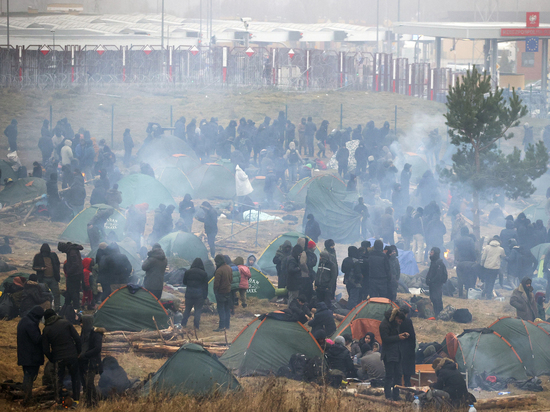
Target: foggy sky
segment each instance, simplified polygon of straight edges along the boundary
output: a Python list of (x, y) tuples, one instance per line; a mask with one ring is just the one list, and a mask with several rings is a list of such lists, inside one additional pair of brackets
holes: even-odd
[[(341, 21), (360, 24), (375, 25), (377, 0), (251, 0), (212, 0), (213, 19), (233, 19), (243, 17), (250, 17), (259, 21), (275, 21), (299, 23), (312, 23), (329, 20), (334, 22)], [(550, 17), (550, 1), (544, 0), (465, 0), (458, 2), (454, 0), (379, 0), (379, 24), (397, 21), (397, 6), (399, 1), (401, 21), (481, 21), (524, 21), (526, 11), (542, 11), (541, 22), (548, 22)], [(151, 13), (161, 12), (161, 0), (10, 0), (10, 12), (25, 12), (30, 5), (42, 12), (46, 11), (47, 4), (56, 3), (70, 3), (83, 4), (85, 13), (118, 14)], [(198, 18), (201, 0), (165, 0), (165, 12), (180, 17)], [(203, 8), (203, 18), (206, 18), (207, 3), (211, 0), (202, 0)], [(5, 13), (7, 0), (0, 0)]]

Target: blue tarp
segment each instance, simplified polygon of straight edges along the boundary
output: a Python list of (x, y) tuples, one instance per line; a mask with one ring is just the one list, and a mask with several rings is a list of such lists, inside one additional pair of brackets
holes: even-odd
[[(400, 264), (401, 273), (406, 274), (410, 276), (414, 276), (419, 273), (418, 265), (415, 259), (414, 253), (411, 251), (405, 251), (398, 248), (398, 260)], [(375, 241), (377, 239), (371, 238), (367, 240), (370, 241), (373, 246)], [(384, 243), (384, 247), (389, 245), (385, 244)]]

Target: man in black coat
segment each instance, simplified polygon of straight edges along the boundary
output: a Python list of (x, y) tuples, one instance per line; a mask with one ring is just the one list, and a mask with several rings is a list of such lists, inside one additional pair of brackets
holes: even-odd
[(208, 293), (208, 276), (204, 269), (204, 264), (200, 258), (196, 258), (193, 262), (189, 270), (185, 272), (182, 283), (186, 285), (185, 300), (185, 309), (181, 323), (182, 327), (186, 327), (192, 308), (195, 307), (194, 318), (194, 327), (198, 330), (200, 326), (200, 320), (204, 301), (207, 297)]
[(324, 330), (327, 336), (331, 336), (336, 330), (336, 327), (334, 319), (333, 313), (327, 306), (325, 302), (317, 302), (316, 312), (313, 319), (308, 322), (308, 325), (312, 327), (311, 333), (314, 334), (318, 330)]
[(68, 242), (67, 243), (59, 242), (58, 247), (59, 251), (66, 254), (67, 258), (64, 265), (64, 269), (66, 276), (66, 287), (65, 304), (68, 305), (72, 304), (74, 309), (79, 310), (80, 308), (80, 295), (81, 285), (83, 278), (83, 270), (81, 253), (79, 252), (84, 249), (81, 245)]
[(402, 367), (404, 386), (411, 387), (411, 376), (415, 374), (416, 336), (413, 323), (409, 316), (409, 308), (405, 306), (399, 309), (400, 311), (405, 314), (405, 318), (399, 327), (399, 333), (408, 333), (408, 337), (400, 342), (401, 347)]
[(407, 332), (399, 333), (399, 328), (406, 316), (396, 308), (387, 310), (379, 327), (380, 336), (382, 341), (382, 352), (381, 356), (384, 363), (385, 371), (385, 376), (384, 391), (386, 399), (392, 399), (395, 401), (399, 400), (399, 389), (394, 386), (401, 384), (401, 342), (410, 336)]
[(319, 224), (315, 219), (313, 215), (311, 213), (307, 215), (307, 222), (305, 226), (305, 229), (304, 234), (316, 243), (318, 242), (318, 239), (321, 234), (321, 230)]
[(218, 227), (217, 222), (218, 216), (216, 211), (209, 202), (205, 201), (200, 206), (204, 213), (204, 217), (197, 217), (198, 220), (204, 222), (204, 229), (206, 233), (211, 255), (213, 258), (215, 255), (215, 239), (218, 232)]
[(368, 260), (369, 266), (368, 274), (369, 278), (369, 289), (370, 297), (380, 297), (389, 298), (391, 276), (389, 258), (383, 251), (383, 240), (377, 239), (374, 244), (373, 251), (370, 252)]
[[(346, 378), (356, 378), (356, 372), (350, 352), (346, 347), (344, 337), (339, 336), (334, 339), (334, 344), (328, 347), (325, 352), (326, 359), (331, 375), (343, 376)], [(339, 387), (341, 382), (341, 377), (337, 381)]]
[(303, 294), (294, 299), (290, 302), (288, 310), (289, 310), (295, 319), (295, 320), (301, 322), (299, 323), (305, 324), (310, 319), (312, 315), (310, 310), (306, 303), (307, 299)]
[(426, 278), (426, 283), (429, 288), (430, 299), (433, 305), (434, 311), (436, 316), (443, 310), (442, 291), (442, 285), (446, 282), (448, 277), (447, 270), (443, 261), (440, 257), (440, 248), (434, 247), (429, 251), (430, 266)]
[(23, 405), (27, 406), (31, 400), (33, 383), (38, 374), (40, 366), (44, 364), (44, 356), (42, 346), (42, 338), (39, 326), (40, 321), (44, 314), (44, 309), (39, 306), (35, 306), (28, 314), (19, 321), (17, 328), (17, 349), (18, 365), (22, 366), (24, 375), (23, 382), (23, 386), (24, 398)]
[(287, 265), (283, 264), (283, 270), (286, 265), (286, 287), (288, 291), (288, 301), (289, 307), (293, 300), (297, 298), (299, 294), (301, 283), (301, 279), (300, 256), (303, 250), (301, 246), (297, 244), (292, 249), (291, 255), (285, 259), (286, 264)]
[(285, 240), (283, 244), (279, 247), (272, 261), (276, 266), (277, 275), (278, 279), (277, 288), (286, 288), (286, 275), (283, 270), (283, 263), (288, 256), (290, 256), (292, 249), (292, 245), (289, 240)]
[(35, 270), (38, 277), (38, 282), (46, 285), (52, 293), (54, 298), (54, 304), (55, 310), (60, 310), (60, 293), (59, 289), (60, 275), (60, 262), (56, 253), (52, 252), (49, 244), (45, 243), (40, 247), (40, 252), (34, 256), (33, 263), (33, 270)]
[(42, 336), (42, 345), (44, 353), (50, 362), (57, 363), (58, 371), (58, 395), (61, 399), (64, 375), (67, 368), (71, 377), (72, 393), (72, 398), (78, 402), (80, 395), (80, 382), (78, 370), (78, 361), (77, 359), (81, 352), (81, 339), (73, 326), (66, 320), (58, 316), (54, 310), (49, 309), (44, 312), (45, 324)]
[(465, 226), (460, 229), (460, 236), (454, 240), (454, 251), (458, 284), (458, 294), (459, 298), (463, 298), (463, 289), (466, 288), (466, 295), (469, 289), (474, 287), (477, 277), (476, 272), (471, 269), (476, 260), (475, 242), (470, 235), (469, 237), (469, 229)]
[(441, 359), (437, 359), (432, 366), (436, 372), (437, 382), (431, 385), (433, 389), (441, 390), (447, 392), (451, 399), (453, 406), (457, 408), (467, 406), (471, 395), (469, 393), (464, 378), (460, 372), (458, 371), (456, 363), (450, 359), (443, 358)]
[(132, 272), (132, 267), (127, 256), (120, 252), (119, 245), (113, 242), (106, 248), (107, 254), (106, 256), (102, 257), (100, 265), (100, 270), (107, 278), (112, 290), (119, 288), (128, 284), (129, 278)]
[(17, 138), (18, 134), (17, 125), (18, 123), (16, 119), (12, 119), (11, 124), (7, 126), (5, 130), (4, 131), (4, 135), (8, 138), (9, 148), (11, 152), (17, 151)]

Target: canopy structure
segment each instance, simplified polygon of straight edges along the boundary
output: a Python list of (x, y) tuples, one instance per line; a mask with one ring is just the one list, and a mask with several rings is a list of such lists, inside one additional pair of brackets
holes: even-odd
[(165, 394), (173, 396), (178, 394), (191, 395), (211, 395), (217, 393), (224, 393), (241, 389), (241, 385), (229, 370), (214, 356), (201, 346), (193, 343), (186, 343), (173, 355), (169, 358), (144, 386), (143, 394), (147, 395), (152, 392)]
[(77, 243), (88, 243), (89, 241), (87, 230), (87, 225), (94, 216), (100, 211), (108, 209), (113, 210), (113, 212), (104, 225), (105, 237), (113, 237), (120, 240), (124, 239), (124, 231), (126, 223), (125, 216), (118, 210), (112, 208), (111, 206), (103, 204), (95, 204), (83, 210), (74, 217), (60, 236), (60, 240), (66, 240)]
[(201, 164), (200, 162), (195, 156), (183, 154), (174, 154), (167, 157), (161, 162), (155, 164), (155, 166), (160, 168), (168, 166), (176, 167), (183, 171), (187, 175), (195, 169), (199, 167)]
[[(275, 288), (271, 281), (260, 271), (250, 266), (251, 277), (248, 282), (247, 297), (255, 297), (261, 299), (272, 299), (275, 295)], [(208, 288), (208, 299), (212, 302), (216, 302), (216, 300), (213, 288), (214, 284), (214, 277), (209, 281)]]
[(527, 373), (530, 376), (550, 375), (550, 354), (547, 349), (550, 345), (550, 338), (548, 332), (535, 324), (518, 318), (506, 317), (502, 317), (488, 327), (496, 332), (507, 340), (517, 353), (523, 362)]
[(230, 199), (234, 198), (236, 194), (236, 190), (234, 173), (225, 167), (217, 163), (206, 163), (194, 170), (189, 177), (195, 189), (195, 197), (202, 199), (213, 199), (215, 198)]
[(519, 380), (527, 379), (527, 375), (524, 363), (516, 350), (507, 339), (491, 329), (483, 329), (469, 330), (458, 336), (459, 343), (455, 358), (460, 372), (468, 372), (469, 384), (473, 384), (474, 376), (484, 373), (505, 379), (512, 378)]
[(123, 177), (118, 183), (122, 198), (122, 203), (119, 205), (124, 208), (143, 203), (147, 203), (150, 209), (156, 209), (161, 204), (178, 206), (169, 191), (164, 185), (154, 178), (148, 175), (138, 173)]
[(154, 138), (148, 141), (146, 140), (137, 153), (137, 155), (140, 161), (148, 163), (152, 165), (162, 165), (160, 163), (169, 156), (179, 154), (183, 154), (197, 159), (196, 153), (194, 151), (187, 142), (173, 135), (162, 135), (157, 138)]
[(342, 192), (346, 192), (346, 183), (336, 176), (332, 174), (326, 174), (322, 175), (301, 179), (292, 186), (287, 194), (287, 199), (300, 205), (305, 205), (309, 186), (314, 182), (320, 182), (322, 186)]
[(150, 330), (163, 329), (169, 327), (169, 317), (167, 312), (157, 298), (150, 292), (146, 289), (138, 286), (128, 285), (120, 288), (112, 292), (102, 303), (94, 315), (94, 326), (104, 328), (108, 331), (127, 331), (136, 332), (144, 330)]
[(156, 169), (155, 173), (157, 180), (165, 186), (173, 197), (183, 197), (187, 194), (194, 195), (194, 189), (187, 175), (177, 167), (171, 166), (167, 166)]
[(6, 179), (10, 179), (10, 178), (15, 181), (19, 178), (9, 163), (4, 160), (0, 160), (0, 170), (1, 174), (0, 185), (4, 185), (5, 178)]
[[(276, 266), (273, 262), (273, 259), (279, 247), (287, 240), (291, 242), (292, 246), (296, 244), (299, 238), (303, 238), (306, 236), (302, 233), (291, 231), (278, 236), (271, 242), (261, 254), (257, 261), (258, 268), (260, 266), (261, 271), (267, 275), (272, 276), (277, 276)], [(315, 250), (315, 255), (316, 253), (318, 260), (320, 253), (318, 246)]]
[(274, 374), (282, 366), (288, 365), (290, 359), (293, 354), (301, 353), (310, 358), (317, 356), (323, 358), (322, 350), (309, 331), (300, 322), (290, 322), (273, 319), (268, 314), (255, 319), (244, 328), (234, 340), (229, 348), (222, 356), (220, 360), (227, 368), (233, 371), (239, 376), (261, 375)]
[(4, 188), (0, 193), (0, 203), (4, 206), (8, 206), (13, 205), (19, 202), (31, 200), (46, 194), (46, 183), (43, 178), (28, 177), (15, 180), (10, 186)]
[(388, 299), (384, 298), (372, 298), (362, 302), (352, 309), (339, 325), (332, 337), (333, 339), (338, 336), (346, 334), (351, 334), (354, 339), (360, 339), (364, 337), (367, 332), (373, 332), (378, 342), (381, 342), (379, 330), (380, 323), (384, 319), (384, 315), (387, 310), (398, 307), (395, 303)]
[[(336, 242), (345, 243), (353, 243), (360, 238), (361, 215), (349, 207), (343, 202), (350, 196), (348, 191), (326, 185), (322, 179), (318, 179), (312, 181), (309, 185), (306, 198), (306, 205), (304, 217), (304, 228), (307, 215), (313, 214), (320, 227), (321, 231), (322, 237), (326, 239), (332, 239)], [(323, 176), (324, 180), (330, 176)], [(333, 178), (332, 182), (338, 181)]]

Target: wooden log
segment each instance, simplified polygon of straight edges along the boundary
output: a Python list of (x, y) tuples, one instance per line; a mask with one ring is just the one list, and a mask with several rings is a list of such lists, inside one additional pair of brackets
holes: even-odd
[(383, 397), (379, 397), (354, 393), (346, 392), (342, 392), (347, 396), (352, 396), (356, 398), (367, 400), (371, 402), (380, 403), (391, 406), (397, 406), (402, 407), (403, 405), (402, 403), (388, 400)]
[(536, 402), (537, 398), (535, 394), (530, 394), (528, 395), (521, 395), (502, 397), (497, 397), (489, 399), (479, 399), (475, 404), (476, 410), (483, 410), (497, 408), (501, 409), (508, 408), (516, 408), (525, 406)]

